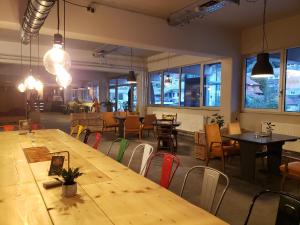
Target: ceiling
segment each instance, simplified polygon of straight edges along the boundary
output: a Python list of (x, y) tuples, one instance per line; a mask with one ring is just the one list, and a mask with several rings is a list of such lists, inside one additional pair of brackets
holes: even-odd
[[(241, 29), (242, 28), (258, 25), (262, 23), (263, 0), (240, 0), (240, 5), (233, 4), (229, 4), (224, 8), (199, 20), (200, 23), (212, 24)], [(169, 14), (182, 8), (196, 1), (194, 0), (143, 0), (98, 0), (94, 1), (88, 0), (72, 0), (72, 2), (87, 5), (92, 2), (96, 2), (100, 4), (117, 8), (140, 13), (165, 19), (167, 18)], [(271, 21), (300, 13), (300, 0), (268, 0), (267, 11), (267, 21)], [(199, 0), (203, 3), (207, 2), (209, 0)]]

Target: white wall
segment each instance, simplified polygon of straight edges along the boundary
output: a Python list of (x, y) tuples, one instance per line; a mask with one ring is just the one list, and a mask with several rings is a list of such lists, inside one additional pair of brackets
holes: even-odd
[[(267, 24), (266, 29), (269, 47), (270, 50), (275, 50), (283, 48), (296, 47), (300, 47), (300, 13), (299, 15), (287, 18), (272, 22)], [(270, 121), (300, 124), (300, 118), (299, 114), (276, 113), (256, 112), (241, 112), (240, 119), (242, 127), (247, 129), (254, 130), (259, 130), (260, 128), (261, 121)], [(261, 26), (243, 30), (242, 35), (241, 50), (244, 55), (256, 53), (261, 51), (261, 42), (262, 44), (261, 35)], [(240, 94), (242, 91), (240, 88)]]

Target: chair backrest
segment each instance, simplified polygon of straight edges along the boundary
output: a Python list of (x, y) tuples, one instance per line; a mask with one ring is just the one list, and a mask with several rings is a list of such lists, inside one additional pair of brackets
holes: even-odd
[(85, 129), (80, 133), (85, 135), (84, 136), (83, 143), (87, 144), (88, 143), (88, 139), (91, 133), (91, 130), (87, 128)]
[(171, 120), (175, 122), (177, 121), (177, 113), (175, 114), (162, 114), (162, 119), (165, 120)]
[(147, 163), (149, 158), (153, 152), (153, 147), (151, 145), (144, 143), (145, 144), (140, 144), (134, 148), (134, 149), (130, 158), (128, 165), (128, 167), (130, 167), (132, 160), (135, 154), (139, 149), (139, 151), (143, 150), (143, 155), (141, 164), (139, 174), (143, 176), (145, 176), (146, 169)]
[(110, 146), (110, 147), (107, 152), (107, 155), (109, 155), (111, 151), (112, 147), (114, 144), (115, 143), (120, 142), (118, 153), (116, 159), (119, 162), (121, 162), (123, 158), (126, 148), (127, 150), (128, 144), (128, 140), (123, 138), (119, 138), (115, 140), (114, 140)]
[(112, 112), (103, 112), (103, 120), (104, 120), (106, 125), (108, 125), (115, 124), (116, 122), (116, 120), (114, 118), (114, 113)]
[(13, 125), (4, 125), (3, 127), (3, 131), (14, 131), (15, 130), (15, 126)]
[(156, 128), (157, 136), (160, 137), (167, 137), (167, 136), (171, 137), (172, 136), (173, 128), (174, 130), (173, 121), (165, 121), (163, 122), (165, 123), (161, 124), (156, 123)]
[[(186, 174), (183, 183), (180, 194), (180, 196), (182, 196), (184, 191), (185, 186), (188, 178), (192, 171), (198, 170), (202, 170), (204, 172), (203, 175), (202, 186), (200, 196), (200, 207), (216, 215), (218, 211), (224, 196), (228, 188), (229, 184), (229, 179), (227, 175), (215, 169), (209, 167), (203, 166), (195, 166), (191, 168), (190, 168)], [(225, 178), (226, 182), (225, 186), (221, 189), (221, 195), (219, 196), (219, 200), (216, 205), (215, 209), (213, 209), (213, 204), (216, 199), (215, 200), (216, 196), (217, 187), (221, 185), (219, 185), (219, 181), (221, 176)]]
[(100, 143), (102, 138), (101, 133), (98, 132), (96, 133), (95, 142), (93, 146), (94, 149), (98, 149), (98, 147)]
[(128, 129), (128, 130), (133, 129), (139, 129), (141, 124), (139, 118), (139, 116), (127, 116), (124, 122), (124, 126), (125, 130)]
[(144, 119), (144, 123), (143, 121), (144, 125), (149, 125), (147, 126), (152, 125), (153, 127), (153, 124), (156, 120), (156, 115), (154, 114), (149, 114), (145, 116)]
[[(159, 152), (154, 154), (149, 158), (149, 161), (146, 170), (145, 177), (146, 177), (148, 173), (152, 163), (153, 159), (159, 157), (163, 157), (162, 167), (160, 181), (160, 185), (168, 189), (170, 185), (174, 175), (180, 164), (180, 161), (178, 157), (169, 153)], [(175, 162), (175, 166), (173, 170), (173, 165)]]
[(205, 127), (205, 134), (206, 138), (207, 146), (210, 147), (212, 142), (222, 142), (222, 140), (220, 130), (218, 124), (214, 124), (216, 123), (212, 124), (206, 124)]
[(265, 190), (258, 193), (254, 196), (247, 215), (244, 225), (247, 225), (249, 221), (252, 211), (257, 200), (260, 196), (268, 194), (274, 194), (280, 196), (277, 212), (275, 225), (299, 225), (300, 223), (300, 202), (298, 198), (290, 194), (284, 192)]
[(231, 135), (237, 134), (241, 134), (242, 132), (241, 133), (240, 123), (238, 122), (234, 122), (232, 123), (228, 123), (228, 133)]
[(127, 112), (125, 111), (118, 111), (118, 115), (122, 117), (126, 117), (127, 116)]
[(85, 129), (86, 128), (82, 125), (77, 125), (77, 133), (76, 138), (79, 139), (80, 139), (81, 132), (82, 133)]

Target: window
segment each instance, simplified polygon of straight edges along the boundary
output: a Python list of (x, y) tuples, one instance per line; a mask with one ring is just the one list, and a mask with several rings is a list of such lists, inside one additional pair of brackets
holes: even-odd
[(246, 58), (246, 65), (245, 94), (245, 98), (244, 107), (252, 109), (278, 109), (279, 105), (279, 101), (280, 69), (280, 53), (271, 53), (270, 56), (270, 63), (272, 64), (274, 71), (274, 77), (265, 79), (259, 78), (251, 78), (251, 72), (256, 62), (256, 56)]
[(174, 68), (163, 72), (165, 73), (163, 74), (164, 78), (164, 105), (174, 106), (178, 106), (179, 104), (179, 82), (180, 72), (180, 68)]
[(293, 49), (288, 49), (286, 53), (287, 54), (286, 59), (286, 71), (285, 90), (285, 103), (284, 108), (286, 112), (300, 112), (300, 48), (291, 48)]
[(216, 63), (214, 64), (208, 64), (204, 65), (203, 80), (204, 85), (203, 86), (203, 93), (204, 91), (203, 100), (203, 105), (206, 106), (211, 106), (216, 107), (220, 106), (220, 101), (221, 81), (221, 63)]
[(152, 72), (154, 73), (150, 73), (150, 83), (149, 87), (150, 91), (150, 104), (154, 104), (153, 105), (157, 104), (161, 104), (161, 82), (162, 74), (159, 72)]
[(192, 107), (199, 107), (200, 105), (200, 65), (194, 65), (190, 66), (182, 67), (181, 76), (181, 97), (180, 104), (181, 106)]

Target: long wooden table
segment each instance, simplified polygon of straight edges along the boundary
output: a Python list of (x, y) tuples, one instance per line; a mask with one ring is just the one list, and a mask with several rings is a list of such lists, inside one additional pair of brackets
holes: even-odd
[[(33, 134), (19, 135), (17, 131), (9, 132), (0, 132), (0, 225), (12, 224), (16, 225), (20, 224), (37, 225), (49, 224), (88, 225), (100, 225), (110, 224), (123, 225), (130, 224), (135, 225), (180, 224), (221, 225), (226, 223), (202, 209), (193, 205), (171, 192), (161, 187), (155, 183), (141, 176), (105, 155), (82, 143), (63, 132), (58, 130), (40, 130)], [(48, 177), (49, 161), (33, 163), (28, 163), (22, 149), (36, 146), (46, 146), (50, 152), (69, 151), (71, 156), (70, 162), (72, 167), (80, 167), (84, 174), (78, 180), (78, 195), (72, 198), (62, 198), (60, 187), (46, 190), (42, 187), (43, 182), (53, 179)]]

